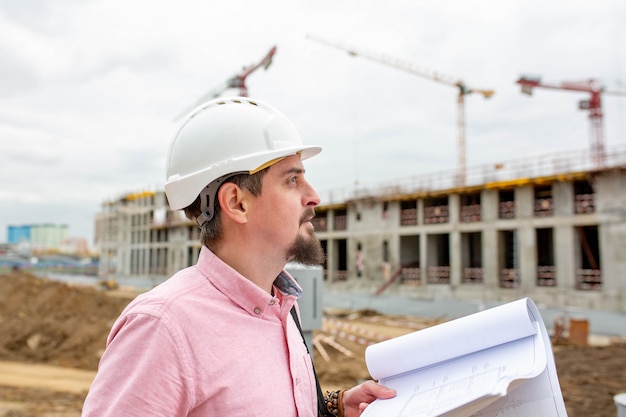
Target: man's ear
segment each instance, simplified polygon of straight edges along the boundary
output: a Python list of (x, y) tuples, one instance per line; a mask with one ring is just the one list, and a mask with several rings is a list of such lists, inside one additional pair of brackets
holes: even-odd
[(238, 223), (243, 223), (247, 222), (247, 209), (246, 194), (240, 187), (233, 183), (229, 182), (221, 186), (218, 192), (217, 199), (217, 203), (220, 204), (222, 215), (227, 217)]

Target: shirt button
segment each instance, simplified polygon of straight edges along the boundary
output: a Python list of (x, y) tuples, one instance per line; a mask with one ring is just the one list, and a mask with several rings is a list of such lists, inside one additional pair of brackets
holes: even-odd
[(261, 313), (261, 309), (259, 307), (255, 307), (254, 310), (254, 311), (256, 314), (260, 314)]
[(273, 305), (277, 302), (275, 301), (277, 300), (273, 299), (269, 301), (269, 305)]
[(299, 385), (299, 378), (296, 378), (295, 381), (295, 385)]

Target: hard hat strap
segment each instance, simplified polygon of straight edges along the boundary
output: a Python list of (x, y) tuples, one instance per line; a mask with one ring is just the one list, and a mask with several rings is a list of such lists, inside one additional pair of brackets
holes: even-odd
[(246, 171), (242, 171), (238, 172), (230, 173), (217, 178), (205, 187), (200, 194), (200, 204), (201, 214), (195, 220), (200, 228), (205, 223), (213, 218), (215, 210), (215, 198), (220, 187), (224, 183), (231, 177), (241, 174), (250, 174)]

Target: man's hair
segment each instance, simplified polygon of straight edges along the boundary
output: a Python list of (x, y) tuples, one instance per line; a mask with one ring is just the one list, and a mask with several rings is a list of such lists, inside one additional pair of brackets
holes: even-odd
[[(204, 223), (201, 227), (200, 242), (205, 246), (210, 247), (209, 244), (219, 240), (222, 234), (221, 221), (221, 210), (219, 202), (217, 198), (218, 189), (214, 201), (214, 214), (212, 219)], [(241, 174), (235, 175), (227, 179), (224, 183), (233, 183), (243, 189), (248, 191), (255, 196), (261, 195), (262, 187), (262, 180), (269, 167), (253, 174)], [(183, 210), (186, 217), (195, 222), (196, 218), (201, 214), (200, 203), (200, 196), (198, 196), (194, 202)]]

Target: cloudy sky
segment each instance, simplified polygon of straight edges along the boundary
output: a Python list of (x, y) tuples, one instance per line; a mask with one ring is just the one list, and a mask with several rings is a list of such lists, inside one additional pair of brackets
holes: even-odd
[[(47, 223), (68, 223), (70, 235), (93, 239), (93, 220), (102, 203), (126, 193), (163, 187), (166, 149), (176, 127), (175, 117), (197, 102), (199, 98), (242, 69), (258, 61), (275, 45), (278, 50), (268, 71), (258, 70), (247, 79), (250, 96), (270, 103), (282, 110), (297, 126), (306, 142), (323, 146), (324, 152), (306, 164), (307, 176), (323, 195), (330, 189), (369, 185), (387, 179), (454, 170), (457, 163), (456, 89), (366, 58), (352, 57), (342, 51), (307, 38), (308, 34), (379, 56), (395, 58), (464, 82), (470, 87), (495, 90), (495, 95), (488, 101), (476, 93), (466, 97), (467, 165), (474, 166), (589, 147), (589, 114), (577, 109), (578, 101), (589, 97), (585, 94), (538, 88), (532, 97), (522, 95), (516, 81), (521, 74), (539, 75), (546, 84), (596, 79), (609, 91), (626, 91), (626, 3), (622, 0), (474, 0), (355, 1), (351, 0), (285, 1), (232, 0), (227, 1), (103, 0), (0, 0), (0, 242), (5, 241), (7, 225)], [(603, 96), (605, 144), (609, 148), (626, 144), (626, 97)], [(237, 95), (239, 90), (227, 90), (224, 95)]]

